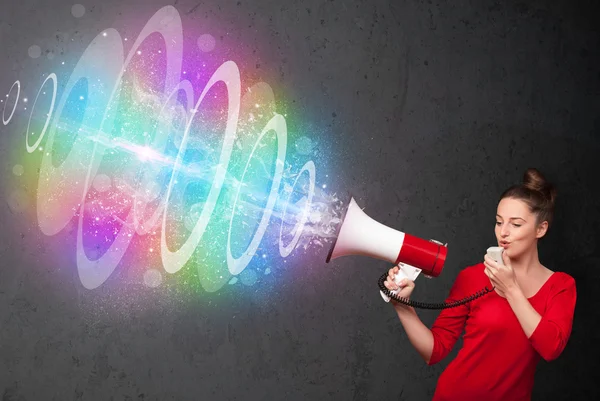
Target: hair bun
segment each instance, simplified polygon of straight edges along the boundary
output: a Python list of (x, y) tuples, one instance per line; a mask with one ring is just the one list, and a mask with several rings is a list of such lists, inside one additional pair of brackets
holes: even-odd
[(553, 204), (555, 200), (556, 196), (556, 190), (553, 185), (547, 182), (545, 178), (540, 171), (534, 168), (528, 168), (525, 173), (523, 179), (523, 186), (534, 191), (542, 193), (545, 198)]

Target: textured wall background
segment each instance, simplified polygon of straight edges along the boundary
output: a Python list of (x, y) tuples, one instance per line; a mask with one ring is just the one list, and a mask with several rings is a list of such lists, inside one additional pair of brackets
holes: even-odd
[[(600, 68), (599, 37), (591, 2), (501, 1), (408, 2), (375, 0), (240, 1), (232, 0), (195, 2), (183, 0), (172, 3), (182, 15), (184, 26), (203, 25), (207, 31), (228, 32), (224, 43), (240, 43), (275, 92), (301, 115), (306, 125), (328, 138), (331, 169), (337, 175), (328, 183), (332, 191), (352, 191), (370, 217), (418, 236), (449, 242), (449, 258), (441, 278), (418, 281), (414, 299), (436, 301), (444, 298), (461, 267), (480, 262), (487, 247), (494, 243), (493, 224), (497, 199), (504, 187), (520, 181), (524, 169), (537, 166), (559, 189), (556, 221), (540, 248), (541, 262), (554, 270), (567, 272), (576, 278), (579, 295), (572, 338), (561, 358), (551, 363), (540, 362), (534, 393), (536, 400), (598, 399), (598, 341), (598, 303), (600, 213), (598, 180)], [(281, 270), (273, 266), (274, 279), (265, 296), (248, 291), (238, 296), (230, 289), (174, 302), (155, 297), (143, 309), (119, 299), (119, 313), (110, 313), (112, 299), (109, 290), (88, 291), (81, 287), (72, 255), (52, 255), (52, 248), (71, 237), (46, 237), (9, 207), (10, 185), (5, 183), (0, 215), (0, 394), (3, 400), (235, 400), (284, 399), (423, 400), (431, 397), (438, 376), (456, 352), (435, 367), (427, 367), (410, 345), (391, 307), (381, 302), (375, 280), (389, 266), (376, 260), (350, 258)], [(72, 1), (3, 0), (0, 12), (0, 93), (6, 93), (17, 78), (32, 99), (42, 81), (41, 74), (56, 70), (60, 80), (69, 77), (56, 61), (62, 56), (81, 53), (101, 30), (112, 27), (134, 38), (151, 15), (167, 3), (157, 0), (87, 1), (85, 16), (75, 19), (71, 13)], [(23, 116), (0, 130), (0, 183), (13, 173), (15, 147), (22, 146), (26, 120)], [(32, 44), (40, 45), (42, 56), (33, 60), (27, 52)], [(437, 312), (420, 312), (425, 324), (431, 324)]]

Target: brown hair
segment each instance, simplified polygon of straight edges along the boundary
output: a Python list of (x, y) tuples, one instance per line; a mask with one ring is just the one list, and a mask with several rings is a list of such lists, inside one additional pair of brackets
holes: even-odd
[(531, 212), (537, 215), (537, 225), (547, 220), (549, 229), (553, 219), (556, 194), (556, 189), (551, 183), (547, 182), (541, 172), (534, 168), (528, 168), (524, 174), (522, 184), (514, 185), (509, 188), (501, 195), (500, 200), (507, 198), (512, 198), (521, 200), (527, 204)]

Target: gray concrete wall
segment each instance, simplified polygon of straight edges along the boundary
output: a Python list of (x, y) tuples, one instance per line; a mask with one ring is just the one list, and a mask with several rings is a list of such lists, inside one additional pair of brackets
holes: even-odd
[[(533, 399), (545, 400), (598, 399), (595, 375), (600, 368), (592, 355), (598, 351), (598, 301), (600, 212), (598, 206), (599, 100), (599, 36), (591, 2), (395, 1), (373, 0), (241, 1), (233, 0), (198, 2), (182, 0), (173, 3), (182, 16), (185, 32), (212, 32), (220, 47), (237, 49), (228, 56), (239, 64), (246, 82), (266, 81), (294, 118), (293, 127), (315, 141), (318, 183), (326, 183), (330, 192), (352, 192), (372, 218), (404, 232), (449, 243), (449, 258), (441, 278), (419, 281), (414, 299), (442, 301), (461, 268), (481, 261), (486, 248), (494, 243), (493, 221), (498, 198), (503, 188), (518, 182), (527, 167), (538, 167), (559, 189), (556, 222), (540, 246), (540, 259), (549, 268), (571, 274), (577, 281), (578, 302), (571, 341), (558, 361), (539, 363)], [(427, 367), (411, 346), (391, 307), (381, 301), (375, 282), (388, 264), (356, 256), (324, 264), (326, 251), (315, 250), (310, 259), (289, 256), (285, 269), (279, 259), (273, 259), (270, 278), (247, 288), (225, 286), (218, 292), (127, 294), (123, 287), (108, 285), (92, 292), (82, 287), (77, 272), (73, 231), (46, 238), (35, 224), (35, 203), (17, 213), (11, 197), (18, 185), (33, 197), (38, 183), (17, 181), (12, 169), (25, 158), (24, 134), (29, 113), (19, 110), (8, 125), (0, 125), (0, 182), (4, 191), (0, 213), (0, 394), (5, 401), (38, 400), (423, 400), (431, 398), (439, 375), (458, 350), (436, 366)], [(148, 19), (166, 3), (157, 0), (87, 1), (84, 16), (74, 18), (71, 1), (2, 0), (0, 13), (0, 93), (7, 93), (16, 79), (32, 101), (46, 74), (56, 71), (60, 85), (67, 81), (73, 64), (97, 34), (110, 27), (134, 39)], [(134, 260), (126, 258), (109, 284), (129, 277), (126, 272)], [(424, 310), (420, 315), (429, 326), (438, 313)]]

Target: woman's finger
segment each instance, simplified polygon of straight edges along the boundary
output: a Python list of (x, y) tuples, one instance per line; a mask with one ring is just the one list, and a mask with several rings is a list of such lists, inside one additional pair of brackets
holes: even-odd
[(396, 285), (394, 281), (392, 280), (387, 280), (386, 282), (388, 285), (388, 289), (393, 290), (395, 290), (397, 286)]

